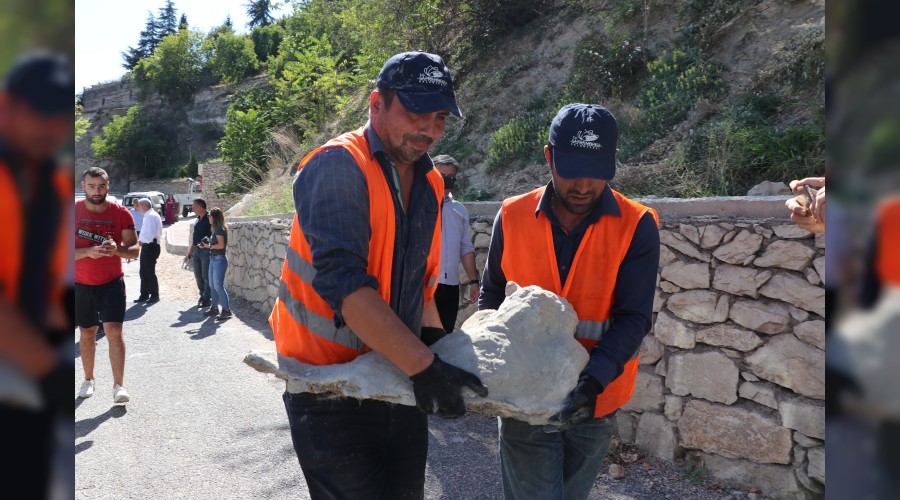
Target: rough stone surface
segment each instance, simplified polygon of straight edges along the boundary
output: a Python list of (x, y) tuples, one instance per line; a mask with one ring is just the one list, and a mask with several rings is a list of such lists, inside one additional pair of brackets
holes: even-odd
[(660, 235), (661, 243), (689, 257), (705, 262), (709, 262), (711, 258), (708, 252), (701, 251), (680, 234), (665, 230), (661, 230)]
[(758, 272), (756, 269), (726, 264), (720, 264), (716, 268), (713, 280), (713, 287), (732, 294), (758, 298), (758, 288), (772, 277), (772, 273), (769, 271)]
[(772, 228), (775, 234), (778, 238), (789, 239), (797, 239), (812, 238), (814, 234), (799, 227), (795, 224), (790, 224), (786, 225), (781, 225), (773, 226)]
[(668, 298), (667, 307), (678, 317), (685, 320), (703, 324), (718, 323), (725, 321), (728, 317), (729, 303), (727, 295), (720, 295), (707, 290), (691, 290), (672, 295)]
[(674, 284), (667, 281), (660, 281), (658, 286), (660, 290), (666, 293), (676, 293), (681, 291), (681, 288)]
[(677, 259), (677, 255), (673, 252), (665, 245), (660, 245), (660, 254), (659, 267), (664, 267), (673, 261)]
[(660, 459), (670, 461), (674, 459), (675, 449), (676, 445), (673, 424), (662, 415), (656, 413), (646, 412), (641, 415), (638, 423), (635, 441), (636, 447)]
[(655, 369), (655, 373), (663, 377), (666, 376), (668, 363), (667, 358), (664, 357), (656, 364)]
[(654, 335), (662, 344), (687, 349), (691, 349), (695, 347), (694, 330), (690, 328), (664, 311), (658, 313), (654, 327)]
[(825, 273), (825, 257), (823, 256), (817, 258), (813, 261), (813, 265), (816, 271), (820, 278), (823, 282), (827, 279)]
[(793, 275), (785, 274), (777, 274), (759, 289), (759, 293), (764, 296), (784, 301), (796, 306), (824, 317), (825, 313), (824, 288), (812, 285), (806, 280)]
[(759, 336), (751, 331), (725, 324), (720, 324), (701, 330), (696, 333), (695, 340), (705, 344), (734, 349), (745, 352), (750, 351), (758, 347), (763, 343)]
[(700, 400), (693, 400), (687, 403), (678, 424), (683, 447), (697, 449), (731, 458), (745, 458), (760, 463), (774, 463), (789, 464), (792, 446), (791, 431), (781, 426), (772, 419), (744, 409), (708, 403)]
[(639, 365), (651, 365), (656, 363), (662, 356), (664, 352), (664, 347), (660, 341), (656, 338), (654, 334), (646, 334), (641, 345), (639, 353)]
[(718, 246), (727, 231), (719, 226), (714, 224), (710, 224), (703, 227), (701, 231), (701, 237), (700, 244), (703, 249), (709, 249)]
[(763, 181), (762, 182), (754, 186), (747, 192), (747, 196), (768, 196), (788, 194), (792, 194), (790, 187), (783, 182)]
[(635, 383), (634, 393), (631, 398), (621, 409), (625, 411), (639, 412), (652, 411), (661, 411), (664, 405), (663, 390), (663, 382), (661, 377), (654, 375), (648, 366), (648, 369), (639, 370)]
[(482, 233), (478, 233), (475, 237), (473, 244), (476, 249), (487, 249), (490, 244), (491, 236), (487, 234)]
[(810, 317), (810, 313), (802, 309), (793, 306), (789, 306), (789, 311), (792, 318), (798, 322), (804, 322)]
[(679, 232), (684, 236), (690, 241), (695, 244), (700, 244), (700, 236), (698, 228), (696, 226), (687, 224), (679, 224)]
[(654, 293), (653, 312), (657, 313), (661, 311), (665, 304), (666, 300), (661, 294), (660, 290), (657, 288)]
[(813, 285), (818, 285), (822, 283), (819, 274), (812, 268), (808, 268), (804, 270), (804, 274), (808, 282)]
[(666, 280), (684, 289), (705, 288), (709, 288), (710, 280), (710, 274), (709, 265), (705, 263), (687, 263), (680, 261), (675, 261), (664, 267), (661, 272), (661, 277)]
[(766, 464), (762, 464), (726, 458), (714, 454), (702, 453), (702, 459), (703, 463), (712, 476), (718, 480), (736, 486), (752, 485), (760, 489), (767, 498), (788, 499), (805, 499), (809, 497), (798, 483), (791, 467)]
[(824, 352), (801, 341), (792, 335), (780, 335), (771, 339), (762, 347), (745, 359), (746, 365), (755, 375), (810, 398), (819, 399), (825, 399), (824, 370)]
[(821, 439), (825, 439), (825, 411), (824, 407), (804, 402), (798, 399), (790, 399), (781, 402), (778, 407), (782, 420), (782, 425), (788, 428), (793, 429), (809, 437)]
[(676, 421), (681, 418), (684, 405), (684, 398), (673, 395), (665, 395), (664, 413), (669, 420)]
[(729, 242), (718, 247), (712, 254), (718, 259), (731, 264), (740, 265), (744, 263), (746, 259), (755, 255), (760, 249), (763, 237), (746, 230), (742, 230)]
[(822, 447), (818, 447), (807, 450), (807, 454), (808, 464), (807, 473), (809, 477), (825, 484), (825, 449)]
[[(485, 399), (463, 390), (468, 410), (490, 415), (511, 417), (537, 425), (548, 424), (548, 418), (558, 412), (588, 360), (588, 353), (574, 338), (577, 317), (571, 305), (563, 298), (534, 286), (524, 287), (512, 286), (507, 289), (507, 298), (498, 310), (479, 311), (466, 321), (461, 328), (430, 346), (443, 361), (476, 374), (490, 392)], [(257, 369), (286, 379), (291, 392), (332, 393), (360, 399), (375, 399), (407, 405), (415, 405), (411, 382), (406, 376), (379, 354), (371, 351), (346, 364), (322, 366), (305, 365), (289, 358), (279, 358), (279, 365), (252, 352), (244, 361)]]
[(681, 396), (690, 395), (716, 402), (731, 404), (737, 400), (736, 391), (740, 372), (734, 362), (724, 355), (717, 352), (699, 353), (676, 354), (670, 357), (668, 365), (668, 371), (665, 382), (667, 387), (675, 394)]
[(778, 410), (778, 404), (773, 390), (761, 384), (750, 382), (742, 382), (738, 391), (740, 397), (751, 400), (774, 409)]
[(637, 422), (637, 418), (629, 413), (620, 411), (616, 413), (616, 421), (618, 434), (621, 440), (626, 443), (633, 443), (635, 439), (635, 431)]
[(794, 334), (800, 339), (823, 350), (825, 349), (825, 322), (821, 320), (812, 320), (795, 325), (793, 330)]
[(796, 241), (776, 240), (769, 244), (766, 248), (763, 254), (754, 261), (754, 265), (761, 267), (778, 267), (798, 271), (802, 271), (809, 267), (815, 254), (815, 250), (804, 244)]
[(759, 301), (737, 300), (730, 308), (729, 316), (735, 323), (760, 333), (771, 334), (781, 333), (787, 330), (790, 322), (789, 310), (786, 305), (779, 303), (767, 303)]
[(815, 233), (814, 238), (814, 243), (816, 248), (819, 249), (825, 249), (826, 247), (826, 241), (825, 234), (823, 233)]
[(799, 432), (793, 432), (793, 438), (796, 443), (805, 448), (811, 448), (822, 445), (822, 441), (811, 438)]

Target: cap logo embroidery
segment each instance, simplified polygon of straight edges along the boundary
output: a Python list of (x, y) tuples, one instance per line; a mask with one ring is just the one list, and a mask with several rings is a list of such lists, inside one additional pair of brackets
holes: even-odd
[(418, 78), (419, 83), (422, 83), (435, 85), (446, 86), (447, 82), (443, 80), (444, 74), (442, 70), (434, 66), (428, 66), (423, 71)]
[(599, 137), (591, 130), (581, 130), (571, 140), (570, 144), (573, 146), (592, 149), (602, 149), (602, 144), (595, 142)]

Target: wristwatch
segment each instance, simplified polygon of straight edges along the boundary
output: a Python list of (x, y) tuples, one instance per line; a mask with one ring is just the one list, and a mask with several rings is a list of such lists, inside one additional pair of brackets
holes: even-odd
[(473, 279), (468, 282), (468, 285), (474, 285), (472, 284), (479, 285), (480, 285), (480, 280), (476, 279)]

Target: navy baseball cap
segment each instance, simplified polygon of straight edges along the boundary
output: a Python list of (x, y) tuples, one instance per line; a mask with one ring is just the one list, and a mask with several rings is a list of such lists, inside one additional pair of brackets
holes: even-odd
[(552, 149), (554, 163), (558, 174), (565, 179), (590, 178), (610, 180), (614, 177), (616, 169), (617, 125), (614, 116), (605, 108), (599, 105), (578, 103), (564, 106), (554, 118), (550, 128), (548, 141)]
[(5, 90), (10, 96), (24, 100), (32, 110), (42, 115), (49, 116), (72, 113), (74, 106), (74, 74), (68, 60), (64, 55), (49, 53), (36, 53), (21, 58), (14, 64), (5, 81)]
[(425, 114), (443, 110), (447, 110), (458, 117), (462, 116), (456, 101), (450, 72), (439, 55), (415, 51), (394, 55), (385, 63), (378, 76), (376, 85), (380, 87), (394, 89), (403, 106), (412, 113)]

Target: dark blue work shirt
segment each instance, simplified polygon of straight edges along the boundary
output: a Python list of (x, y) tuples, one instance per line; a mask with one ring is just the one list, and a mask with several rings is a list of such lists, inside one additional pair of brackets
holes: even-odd
[(415, 335), (419, 336), (423, 312), (427, 259), (430, 251), (439, 208), (437, 198), (425, 176), (434, 168), (427, 154), (414, 164), (414, 174), (409, 206), (404, 212), (400, 202), (400, 191), (394, 180), (394, 162), (387, 154), (370, 124), (364, 130), (370, 153), (379, 163), (393, 194), (393, 214), (382, 214), (394, 217), (396, 230), (391, 279), (391, 284), (379, 283), (375, 276), (368, 274), (368, 252), (371, 233), (367, 182), (364, 173), (351, 154), (344, 148), (332, 148), (319, 152), (296, 174), (293, 185), (293, 195), (300, 226), (309, 244), (316, 274), (312, 281), (313, 288), (335, 312), (335, 325), (344, 326), (341, 312), (343, 299), (365, 285), (377, 290), (381, 286), (391, 286), (390, 307)]
[(198, 217), (196, 223), (195, 221), (192, 237), (194, 247), (199, 244), (204, 237), (211, 237), (211, 224), (208, 217), (204, 216), (202, 217)]
[[(593, 349), (587, 370), (604, 388), (621, 374), (625, 363), (631, 359), (639, 348), (644, 336), (651, 328), (652, 311), (659, 260), (660, 244), (658, 225), (649, 211), (639, 221), (630, 245), (618, 270), (611, 313), (612, 324)], [(540, 200), (535, 216), (543, 212), (550, 221), (555, 252), (562, 286), (564, 286), (573, 261), (587, 228), (604, 217), (620, 217), (621, 213), (611, 190), (607, 185), (593, 211), (573, 230), (567, 233), (551, 209), (551, 202), (555, 194), (551, 180)], [(483, 275), (479, 309), (497, 309), (504, 300), (507, 280), (501, 266), (504, 243), (501, 212), (497, 213), (494, 223), (488, 258)]]

